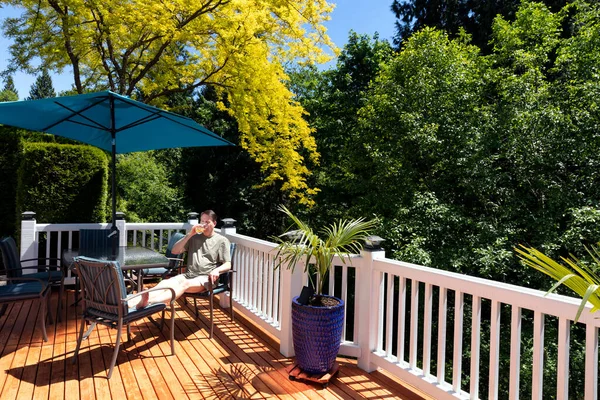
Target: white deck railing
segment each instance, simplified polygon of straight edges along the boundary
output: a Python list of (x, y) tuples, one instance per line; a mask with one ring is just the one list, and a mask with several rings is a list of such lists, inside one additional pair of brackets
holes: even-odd
[[(352, 265), (344, 265), (337, 259), (329, 280), (329, 292), (345, 300), (347, 321), (340, 354), (357, 358), (359, 366), (367, 371), (382, 368), (436, 398), (459, 398), (518, 399), (520, 390), (535, 399), (542, 399), (545, 382), (554, 381), (557, 387), (545, 389), (558, 399), (567, 399), (572, 395), (583, 393), (586, 400), (596, 400), (598, 389), (598, 330), (600, 320), (586, 310), (576, 325), (572, 322), (579, 304), (579, 299), (556, 295), (546, 296), (544, 292), (397, 261), (386, 259), (383, 251), (364, 251), (352, 258)], [(279, 339), (281, 352), (286, 356), (293, 356), (291, 325), (291, 300), (306, 282), (302, 265), (294, 271), (275, 268), (275, 243), (238, 234), (235, 228), (222, 228), (221, 232), (237, 245), (233, 299), (236, 310)], [(23, 258), (37, 257), (41, 241), (46, 254), (57, 254), (73, 245), (73, 233), (83, 228), (107, 228), (109, 224), (38, 224), (31, 219), (22, 221), (21, 252)], [(134, 243), (157, 249), (164, 248), (172, 232), (187, 229), (198, 220), (193, 219), (184, 223), (168, 223), (134, 224), (118, 221), (122, 245)], [(576, 349), (585, 355), (585, 380), (581, 387), (569, 387), (571, 357)], [(554, 344), (545, 339), (545, 329), (557, 330), (559, 339)], [(551, 379), (544, 374), (548, 363), (556, 363), (557, 375)], [(510, 351), (510, 360), (500, 360), (500, 349), (503, 345)], [(529, 371), (526, 380), (520, 373), (524, 370)], [(230, 300), (222, 297), (222, 305)], [(555, 354), (555, 359), (550, 359), (549, 354)]]

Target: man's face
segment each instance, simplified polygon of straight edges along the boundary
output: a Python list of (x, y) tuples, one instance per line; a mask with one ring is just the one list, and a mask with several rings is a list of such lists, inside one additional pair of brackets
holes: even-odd
[(215, 227), (215, 223), (214, 222), (210, 217), (209, 215), (203, 214), (202, 213), (200, 223), (204, 225), (205, 226), (204, 235), (209, 236), (211, 236)]

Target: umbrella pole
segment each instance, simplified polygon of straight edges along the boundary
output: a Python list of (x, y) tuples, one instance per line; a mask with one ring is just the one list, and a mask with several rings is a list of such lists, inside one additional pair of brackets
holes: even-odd
[(112, 253), (114, 257), (117, 253), (118, 243), (119, 238), (118, 231), (116, 224), (116, 139), (115, 116), (114, 98), (111, 95), (110, 100), (111, 126), (110, 130), (112, 139), (111, 142), (112, 163), (111, 186), (112, 208), (112, 224), (111, 228), (112, 244)]

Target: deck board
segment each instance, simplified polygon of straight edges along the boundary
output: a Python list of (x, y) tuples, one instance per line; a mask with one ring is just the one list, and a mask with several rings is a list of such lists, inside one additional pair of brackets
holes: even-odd
[[(78, 316), (82, 306), (73, 306), (74, 292), (68, 289), (62, 313), (62, 321), (47, 325), (49, 341), (43, 343), (38, 317), (40, 310), (36, 301), (10, 305), (0, 321), (0, 397), (4, 399), (126, 399), (130, 400), (163, 399), (277, 399), (326, 400), (375, 398), (379, 399), (428, 400), (413, 389), (383, 371), (368, 373), (357, 368), (355, 360), (339, 357), (340, 370), (324, 390), (320, 384), (289, 380), (286, 368), (294, 361), (279, 354), (276, 340), (238, 315), (232, 324), (226, 310), (216, 308), (214, 338), (209, 340), (209, 311), (206, 304), (199, 302), (200, 318), (194, 319), (193, 306), (180, 299), (176, 305), (175, 338), (176, 356), (171, 356), (168, 317), (162, 332), (148, 320), (140, 321), (131, 327), (132, 340), (128, 342), (125, 328), (122, 334), (123, 342), (111, 380), (106, 379), (117, 331), (99, 325), (83, 343), (76, 362), (72, 363), (80, 326)], [(51, 298), (51, 310), (56, 314), (58, 295), (55, 291)]]

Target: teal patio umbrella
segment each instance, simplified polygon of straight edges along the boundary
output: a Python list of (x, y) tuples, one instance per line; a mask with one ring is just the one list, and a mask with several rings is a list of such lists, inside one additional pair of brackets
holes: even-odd
[(29, 130), (49, 133), (86, 143), (110, 152), (112, 156), (112, 177), (111, 184), (112, 206), (112, 231), (116, 230), (116, 185), (115, 174), (116, 154), (168, 148), (214, 146), (230, 146), (234, 144), (215, 134), (189, 118), (148, 105), (109, 91), (27, 101), (4, 102), (0, 104), (0, 123)]

